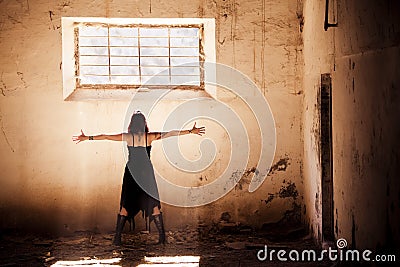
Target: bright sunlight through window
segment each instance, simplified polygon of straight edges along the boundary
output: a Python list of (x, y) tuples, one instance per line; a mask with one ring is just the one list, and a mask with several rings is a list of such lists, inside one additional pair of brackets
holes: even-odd
[(116, 84), (138, 86), (144, 85), (149, 86), (189, 85), (200, 86), (201, 69), (200, 64), (202, 58), (200, 37), (201, 33), (201, 25), (186, 25), (165, 27), (125, 25), (103, 25), (83, 24), (78, 27), (77, 35), (76, 55), (78, 55), (77, 68), (80, 85), (88, 84), (93, 85)]

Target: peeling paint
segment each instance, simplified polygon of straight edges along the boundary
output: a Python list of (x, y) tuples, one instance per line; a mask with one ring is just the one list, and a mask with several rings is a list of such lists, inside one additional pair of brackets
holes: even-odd
[(279, 192), (273, 193), (269, 193), (267, 199), (264, 200), (265, 204), (268, 204), (274, 200), (272, 199), (279, 198), (293, 198), (293, 200), (296, 200), (299, 194), (298, 195), (298, 191), (294, 182), (285, 182), (284, 180), (284, 183), (280, 189)]
[(273, 165), (270, 169), (270, 171), (268, 175), (275, 173), (277, 171), (286, 171), (287, 168), (290, 164), (290, 159), (287, 157), (281, 159)]
[(269, 195), (267, 199), (263, 201), (266, 203), (264, 204), (267, 204), (271, 202), (275, 197), (275, 194), (273, 194), (269, 193)]
[(298, 196), (298, 191), (297, 191), (295, 183), (289, 182), (288, 182), (286, 186), (282, 186), (282, 187), (279, 192), (279, 197), (282, 198), (287, 198), (291, 197), (294, 199), (296, 199)]

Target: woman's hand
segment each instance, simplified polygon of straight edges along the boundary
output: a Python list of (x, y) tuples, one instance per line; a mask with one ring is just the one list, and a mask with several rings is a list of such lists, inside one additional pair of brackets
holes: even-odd
[(198, 127), (196, 127), (196, 123), (195, 121), (193, 128), (188, 132), (191, 133), (197, 134), (201, 136), (201, 135), (205, 134), (205, 127), (196, 128)]
[(88, 138), (83, 132), (81, 128), (81, 135), (77, 136), (73, 136), (72, 140), (75, 142), (76, 141), (77, 141), (76, 144), (80, 143), (82, 141), (88, 140)]

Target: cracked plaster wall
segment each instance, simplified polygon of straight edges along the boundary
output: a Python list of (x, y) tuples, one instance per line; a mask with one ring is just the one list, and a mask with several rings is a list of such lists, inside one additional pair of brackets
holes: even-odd
[[(302, 42), (300, 30), (302, 8), (301, 1), (293, 0), (278, 1), (266, 0), (186, 1), (182, 0), (170, 1), (84, 1), (66, 0), (62, 1), (19, 0), (15, 1), (0, 1), (0, 113), (1, 117), (0, 156), (1, 181), (0, 196), (1, 227), (5, 229), (12, 228), (49, 231), (64, 233), (88, 229), (111, 230), (114, 226), (115, 215), (119, 205), (119, 198), (124, 162), (121, 145), (109, 142), (75, 145), (70, 138), (82, 128), (88, 133), (113, 133), (120, 130), (128, 103), (115, 101), (67, 102), (62, 101), (61, 16), (150, 17), (210, 17), (216, 19), (217, 62), (232, 66), (250, 77), (260, 88), (270, 104), (277, 125), (277, 148), (274, 163), (275, 167), (262, 186), (254, 193), (247, 193), (248, 179), (246, 175), (238, 186), (223, 198), (207, 206), (193, 209), (176, 208), (164, 204), (166, 227), (179, 227), (202, 220), (207, 222), (218, 221), (223, 212), (230, 212), (232, 221), (259, 227), (264, 223), (276, 222), (282, 219), (288, 210), (293, 210), (303, 196), (301, 172), (302, 150), (301, 132), (302, 80)], [(228, 146), (224, 146), (226, 135), (216, 133), (215, 140), (220, 150), (216, 159), (221, 160), (199, 175), (194, 183), (206, 183), (209, 178), (222, 170), (229, 154)], [(156, 168), (163, 169), (173, 177), (174, 172), (167, 169), (155, 147), (152, 156)], [(257, 160), (257, 153), (252, 153), (245, 173), (250, 173)], [(158, 120), (149, 118), (149, 127), (154, 130), (160, 127)], [(291, 196), (278, 194), (290, 184)], [(162, 112), (174, 106), (177, 102), (171, 101), (161, 108)], [(249, 113), (233, 100), (230, 104), (243, 111), (244, 116)], [(211, 125), (207, 128), (210, 135), (217, 128)], [(258, 146), (256, 137), (250, 139), (252, 146)], [(273, 200), (266, 201), (271, 194), (275, 196)], [(181, 182), (188, 178), (180, 176)], [(250, 138), (255, 134), (250, 129)]]

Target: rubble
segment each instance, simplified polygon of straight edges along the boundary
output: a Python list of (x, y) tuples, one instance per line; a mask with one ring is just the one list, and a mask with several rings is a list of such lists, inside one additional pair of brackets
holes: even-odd
[[(277, 250), (294, 248), (298, 249), (303, 248), (316, 248), (311, 238), (307, 235), (297, 238), (297, 234), (302, 231), (297, 228), (287, 229), (282, 233), (289, 234), (292, 240), (276, 240), (271, 243), (270, 236), (277, 236), (281, 233), (274, 233), (271, 228), (269, 232), (257, 232), (250, 228), (236, 223), (222, 221), (210, 225), (200, 224), (196, 227), (186, 227), (182, 229), (170, 230), (166, 232), (168, 242), (164, 245), (154, 245), (158, 240), (158, 234), (154, 232), (143, 232), (139, 231), (123, 233), (123, 246), (112, 246), (112, 240), (113, 234), (107, 234), (80, 232), (73, 236), (56, 238), (51, 240), (38, 237), (32, 238), (23, 238), (11, 235), (0, 240), (0, 266), (50, 266), (58, 261), (81, 261), (95, 259), (103, 260), (121, 258), (120, 266), (136, 266), (144, 262), (144, 257), (171, 256), (200, 256), (200, 266), (260, 266), (264, 264), (257, 259), (257, 252), (267, 244), (269, 248)], [(278, 262), (270, 262), (269, 265), (276, 266), (283, 266)], [(321, 262), (319, 266), (331, 266), (327, 263)], [(305, 266), (294, 263), (289, 266)], [(296, 235), (290, 234), (295, 231)]]

